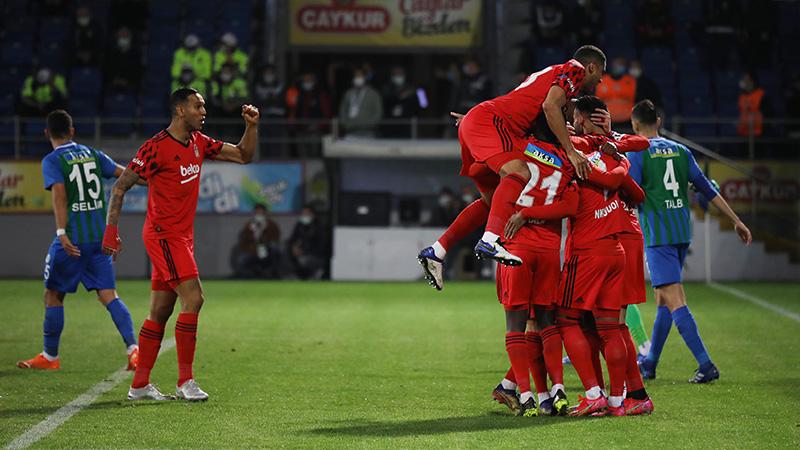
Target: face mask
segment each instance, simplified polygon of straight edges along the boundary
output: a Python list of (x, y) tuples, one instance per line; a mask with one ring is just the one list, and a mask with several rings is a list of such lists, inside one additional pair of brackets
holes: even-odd
[(220, 80), (226, 83), (230, 82), (232, 78), (232, 74), (228, 73), (224, 73), (220, 74)]
[(266, 216), (262, 214), (256, 214), (253, 219), (255, 223), (262, 225), (266, 223)]
[(353, 80), (353, 85), (357, 87), (361, 87), (364, 86), (365, 82), (365, 78), (363, 77), (355, 77)]
[(451, 201), (449, 196), (440, 196), (438, 199), (438, 203), (440, 207), (446, 207), (449, 205)]
[(466, 76), (470, 76), (474, 75), (474, 70), (468, 65), (463, 65), (462, 67), (462, 71)]
[(401, 86), (404, 84), (405, 80), (404, 76), (400, 75), (395, 75), (393, 76), (392, 77), (392, 82), (397, 86)]
[(612, 75), (616, 76), (620, 76), (624, 74), (626, 69), (624, 65), (613, 65), (611, 71)]
[(50, 77), (50, 71), (45, 69), (41, 69), (37, 74), (36, 78), (39, 83), (45, 83), (49, 81)]
[(629, 70), (629, 74), (635, 78), (637, 78), (641, 76), (642, 72), (641, 68), (637, 67), (633, 67)]
[(272, 84), (275, 80), (275, 75), (270, 73), (266, 73), (268, 74), (264, 74), (262, 78), (264, 82), (268, 84)]
[(312, 82), (303, 82), (302, 85), (302, 89), (305, 91), (311, 91), (314, 87), (314, 83)]
[(81, 26), (87, 26), (90, 22), (90, 17), (88, 16), (79, 16), (77, 19), (77, 23)]
[(462, 197), (462, 201), (468, 204), (473, 202), (474, 199), (473, 199), (472, 195), (468, 194), (463, 194)]
[(123, 49), (126, 49), (130, 47), (131, 43), (131, 38), (127, 37), (129, 38), (119, 38), (117, 41), (118, 46)]
[(298, 218), (299, 222), (304, 225), (308, 225), (312, 223), (313, 219), (311, 216), (307, 216), (303, 215)]
[(193, 72), (183, 72), (180, 78), (183, 83), (187, 83), (191, 82), (194, 78), (194, 76)]

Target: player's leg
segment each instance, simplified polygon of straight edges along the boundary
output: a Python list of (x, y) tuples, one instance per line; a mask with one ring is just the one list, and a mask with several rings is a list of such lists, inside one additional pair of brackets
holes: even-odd
[(695, 383), (706, 383), (719, 379), (719, 371), (710, 359), (708, 352), (701, 337), (695, 320), (686, 302), (685, 292), (681, 283), (661, 287), (664, 300), (671, 313), (674, 323), (685, 343), (694, 356), (699, 366), (694, 375), (688, 382)]
[(179, 373), (177, 395), (181, 398), (192, 401), (203, 401), (208, 399), (208, 395), (200, 389), (194, 379), (193, 370), (193, 364), (196, 346), (198, 316), (204, 301), (203, 290), (199, 278), (195, 277), (177, 283), (175, 288), (181, 303), (181, 311), (176, 322), (175, 334)]
[(626, 309), (630, 309), (630, 304), (620, 311), (620, 328), (626, 347), (626, 370), (625, 381), (627, 389), (626, 397), (623, 403), (626, 415), (631, 415), (648, 414), (653, 411), (653, 404), (648, 395), (644, 386), (642, 377), (639, 371), (636, 354), (636, 346), (626, 323)]
[(623, 393), (625, 386), (627, 355), (626, 347), (619, 326), (619, 319), (620, 313), (618, 309), (598, 309), (593, 312), (598, 333), (602, 341), (602, 352), (605, 358), (609, 376), (609, 391), (608, 405), (610, 411), (620, 410), (624, 414), (624, 409), (622, 409)]
[(651, 345), (650, 339), (649, 339), (643, 322), (639, 308), (636, 304), (629, 304), (627, 308), (625, 323), (630, 331), (633, 341), (636, 345), (636, 352), (639, 359), (645, 358)]
[(87, 290), (95, 290), (99, 301), (106, 307), (125, 344), (128, 358), (128, 370), (135, 370), (138, 359), (138, 347), (130, 313), (126, 305), (119, 297), (116, 290), (114, 271), (111, 256), (103, 254), (100, 244), (85, 246), (82, 252), (88, 261), (81, 278), (81, 282)]
[(127, 370), (135, 370), (138, 360), (139, 351), (131, 316), (126, 304), (122, 300), (115, 289), (102, 289), (97, 291), (98, 300), (105, 306), (111, 317), (125, 345), (128, 358), (128, 363)]
[(139, 335), (139, 359), (128, 395), (128, 399), (133, 400), (145, 399), (168, 400), (173, 397), (162, 394), (150, 381), (150, 374), (157, 358), (163, 338), (165, 326), (172, 313), (178, 295), (162, 280), (155, 279), (152, 284), (150, 307), (147, 319), (143, 322)]
[(673, 246), (646, 247), (645, 252), (651, 277), (651, 283), (654, 289), (657, 311), (651, 335), (651, 346), (647, 355), (640, 364), (640, 371), (644, 379), (655, 379), (657, 366), (662, 352), (672, 326), (672, 315), (668, 307), (663, 287), (676, 283), (680, 278), (680, 264)]
[(506, 324), (505, 346), (520, 393), (520, 407), (518, 415), (525, 416), (535, 416), (537, 412), (534, 396), (531, 392), (529, 354), (525, 336), (525, 331), (530, 309), (524, 307), (507, 307), (505, 312)]
[(508, 152), (495, 155), (486, 160), (486, 164), (501, 177), (500, 182), (493, 194), (485, 231), (475, 248), (476, 257), (494, 259), (503, 264), (510, 265), (520, 265), (521, 261), (518, 256), (512, 254), (505, 249), (500, 241), (505, 225), (513, 213), (515, 205), (520, 195), (530, 179), (530, 171), (524, 158), (520, 152)]
[(539, 406), (539, 413), (546, 415), (550, 415), (554, 412), (551, 397), (547, 383), (547, 372), (544, 360), (542, 339), (533, 319), (529, 319), (526, 328), (525, 336), (528, 349), (529, 359), (529, 370), (534, 382), (537, 396), (537, 402)]
[(63, 302), (66, 293), (72, 293), (76, 292), (82, 272), (86, 264), (85, 254), (79, 257), (70, 257), (62, 247), (58, 239), (54, 239), (49, 248), (45, 260), (44, 276), (45, 284), (44, 300), (45, 310), (43, 326), (44, 346), (43, 352), (28, 360), (17, 362), (18, 368), (56, 369), (60, 368), (59, 348), (60, 338), (64, 325), (64, 311)]
[(534, 305), (534, 312), (537, 328), (541, 337), (543, 358), (547, 373), (549, 374), (552, 383), (550, 395), (553, 399), (553, 405), (555, 410), (559, 415), (563, 415), (567, 413), (568, 402), (563, 381), (563, 369), (562, 358), (563, 350), (561, 334), (556, 325), (556, 313), (554, 308), (550, 306)]
[(591, 352), (591, 359), (597, 381), (603, 395), (607, 397), (606, 385), (603, 372), (600, 356), (604, 349), (603, 340), (598, 332), (594, 316), (591, 314), (583, 314), (581, 322), (581, 328), (590, 346)]

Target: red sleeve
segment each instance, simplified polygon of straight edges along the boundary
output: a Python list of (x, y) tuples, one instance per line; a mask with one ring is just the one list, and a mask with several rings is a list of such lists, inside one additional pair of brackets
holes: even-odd
[(637, 152), (645, 150), (650, 147), (650, 142), (646, 137), (635, 135), (613, 133), (613, 142), (617, 147), (618, 151), (623, 153), (628, 152)]
[(140, 147), (136, 154), (127, 167), (137, 174), (142, 179), (146, 180), (159, 169), (159, 164), (157, 158), (157, 144), (149, 140)]
[(624, 165), (620, 165), (607, 172), (597, 167), (593, 167), (587, 180), (590, 183), (603, 189), (616, 190), (619, 188), (627, 174), (627, 169)]
[(641, 203), (645, 200), (645, 194), (642, 189), (630, 175), (626, 175), (620, 187), (621, 193), (624, 198), (623, 199), (630, 205), (637, 205)]
[(594, 149), (592, 144), (589, 140), (584, 137), (576, 136), (570, 136), (570, 140), (575, 148), (576, 149), (584, 153), (591, 153)]
[(553, 220), (575, 215), (578, 209), (579, 197), (577, 185), (573, 181), (567, 187), (558, 200), (549, 205), (531, 206), (520, 210), (523, 216), (530, 219)]
[(221, 152), (224, 141), (219, 141), (208, 136), (198, 132), (196, 137), (197, 141), (196, 142), (198, 146), (205, 156), (207, 158), (213, 159)]
[(565, 92), (568, 99), (571, 99), (576, 97), (580, 91), (581, 86), (585, 77), (585, 69), (581, 64), (574, 60), (571, 60), (566, 63), (556, 66), (555, 75), (552, 85), (562, 88)]

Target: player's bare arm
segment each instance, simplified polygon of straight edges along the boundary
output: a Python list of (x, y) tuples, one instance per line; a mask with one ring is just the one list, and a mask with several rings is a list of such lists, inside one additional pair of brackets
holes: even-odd
[(252, 161), (257, 147), (258, 139), (258, 126), (260, 115), (259, 110), (252, 105), (247, 104), (242, 107), (242, 116), (246, 124), (244, 133), (239, 143), (235, 145), (227, 143), (224, 144), (220, 152), (215, 158), (216, 160), (233, 162), (241, 164), (247, 164)]
[(122, 173), (113, 186), (110, 197), (106, 222), (107, 224), (103, 239), (103, 252), (108, 255), (116, 255), (121, 249), (121, 240), (118, 234), (118, 225), (124, 197), (125, 193), (133, 187), (140, 179), (139, 175), (127, 167)]
[(542, 109), (545, 115), (548, 125), (558, 140), (563, 149), (565, 150), (570, 161), (574, 167), (577, 175), (582, 179), (586, 178), (591, 170), (590, 164), (586, 156), (576, 151), (570, 140), (570, 135), (566, 126), (566, 120), (562, 109), (566, 104), (567, 100), (565, 91), (561, 87), (555, 86), (551, 86), (547, 96), (542, 105)]
[(735, 230), (740, 239), (745, 245), (749, 245), (752, 241), (752, 235), (749, 229), (741, 220), (738, 216), (730, 207), (725, 199), (720, 195), (718, 195), (711, 200), (711, 203), (717, 207), (725, 216), (729, 218), (734, 225)]
[[(53, 209), (57, 230), (62, 230), (66, 228), (67, 220), (67, 202), (66, 191), (64, 183), (54, 183), (51, 187)], [(58, 236), (62, 246), (68, 255), (74, 257), (79, 257), (81, 253), (79, 248), (72, 243), (68, 235), (65, 233)]]
[[(126, 168), (120, 164), (116, 164), (116, 167), (114, 172), (114, 176), (115, 178), (119, 178), (122, 174)], [(147, 181), (143, 179), (139, 178), (139, 180), (137, 180), (136, 184), (142, 186), (147, 186)]]

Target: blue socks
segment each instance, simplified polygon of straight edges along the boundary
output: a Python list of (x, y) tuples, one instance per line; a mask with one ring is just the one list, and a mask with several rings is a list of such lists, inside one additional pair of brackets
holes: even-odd
[(667, 306), (659, 306), (657, 312), (653, 327), (651, 338), (651, 345), (650, 350), (646, 358), (646, 360), (654, 369), (658, 362), (672, 325), (673, 318)]
[(672, 317), (678, 330), (687, 346), (693, 354), (698, 363), (702, 367), (706, 367), (710, 365), (710, 358), (698, 331), (696, 323), (687, 305), (677, 309), (672, 313)]
[(126, 347), (129, 347), (136, 344), (136, 340), (133, 327), (131, 316), (127, 307), (121, 299), (117, 298), (106, 305), (106, 307), (110, 314), (117, 328), (125, 343)]
[(51, 357), (57, 357), (58, 353), (60, 338), (64, 325), (64, 306), (45, 307), (45, 317), (43, 325), (44, 343), (44, 352)]

